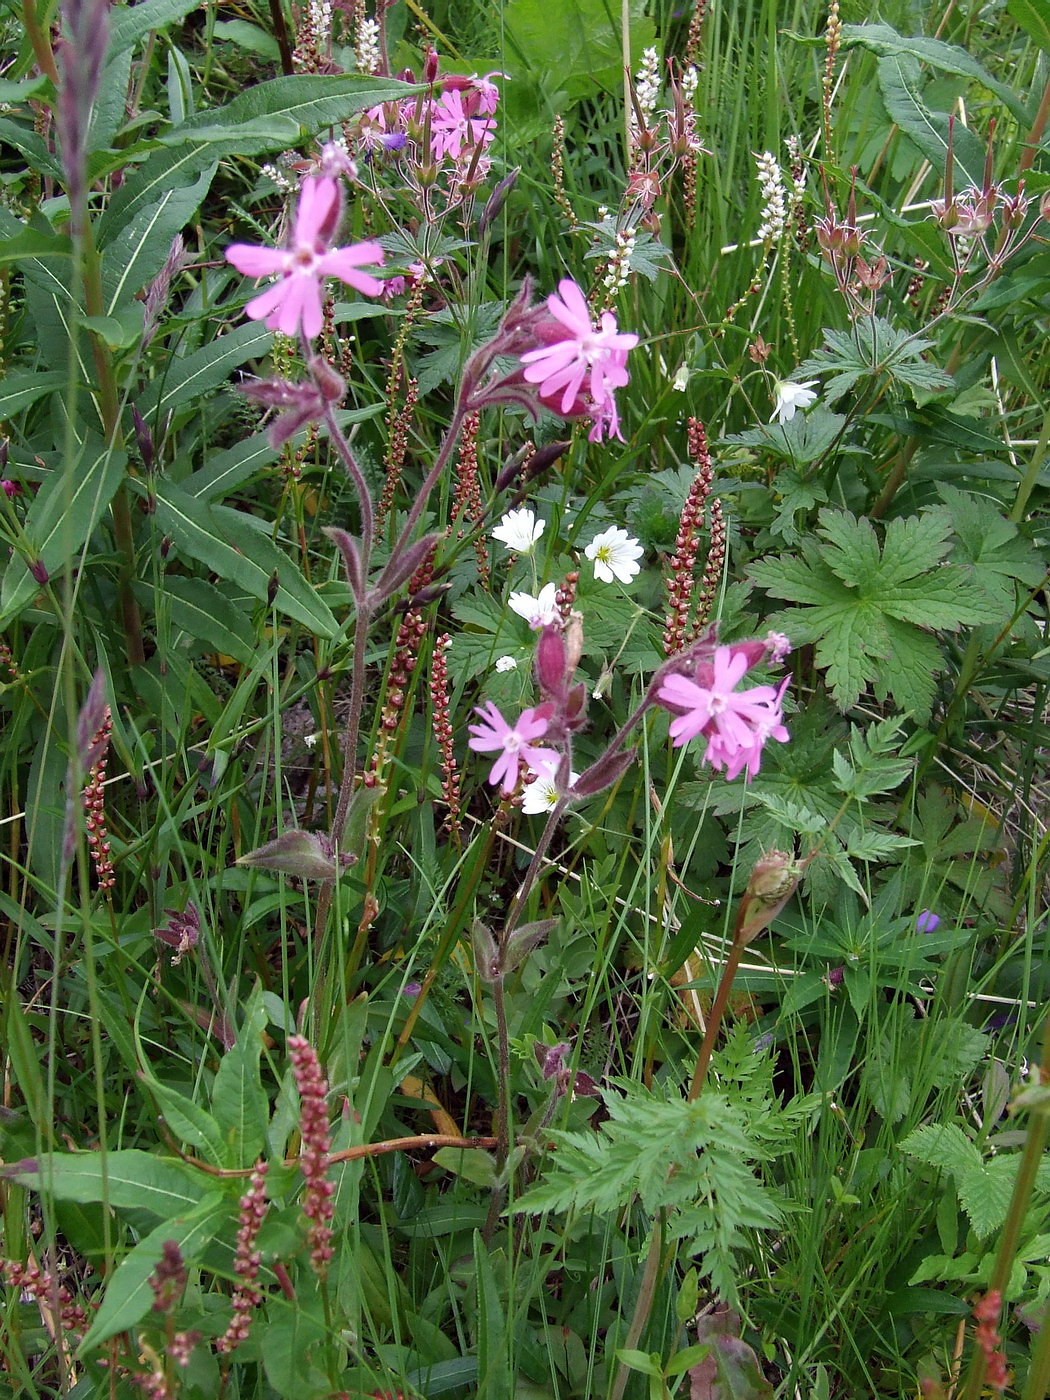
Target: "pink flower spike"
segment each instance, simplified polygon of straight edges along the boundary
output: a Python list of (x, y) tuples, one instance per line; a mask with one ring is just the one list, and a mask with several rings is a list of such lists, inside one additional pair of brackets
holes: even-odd
[(244, 309), (250, 318), (264, 321), (268, 328), (294, 337), (301, 328), (306, 339), (316, 338), (323, 325), (321, 285), (325, 277), (335, 277), (365, 295), (376, 296), (382, 292), (382, 282), (362, 269), (365, 265), (382, 266), (384, 251), (375, 240), (340, 248), (331, 249), (343, 207), (339, 183), (329, 176), (313, 176), (304, 180), (294, 220), (290, 248), (281, 250), (236, 243), (226, 250), (226, 259), (239, 271), (250, 277), (275, 276), (280, 279), (251, 300)]
[(549, 706), (544, 705), (524, 710), (513, 728), (508, 724), (494, 703), (490, 701), (475, 710), (485, 723), (468, 726), (471, 737), (467, 746), (477, 752), (498, 752), (499, 756), (491, 769), (488, 780), (493, 785), (502, 784), (502, 795), (510, 795), (517, 785), (520, 767), (524, 766), (532, 771), (538, 771), (546, 764), (557, 764), (559, 757), (554, 751), (534, 747), (530, 741), (541, 737), (547, 730), (549, 719)]

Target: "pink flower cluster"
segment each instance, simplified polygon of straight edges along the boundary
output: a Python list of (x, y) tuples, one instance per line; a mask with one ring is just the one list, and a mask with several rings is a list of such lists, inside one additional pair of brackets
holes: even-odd
[(790, 738), (783, 722), (782, 699), (789, 679), (785, 677), (778, 686), (761, 685), (740, 691), (737, 687), (747, 671), (767, 655), (782, 655), (780, 635), (771, 633), (767, 642), (750, 642), (704, 649), (696, 660), (691, 676), (673, 670), (666, 674), (656, 690), (656, 699), (675, 716), (668, 728), (675, 747), (699, 736), (707, 740), (703, 760), (732, 780), (745, 770), (749, 782), (759, 770), (763, 748), (770, 739), (784, 743)]
[[(419, 164), (452, 162), (461, 176), (470, 170), (474, 179), (484, 178), (490, 166), (485, 153), (497, 132), (494, 116), (499, 100), (499, 91), (492, 79), (504, 75), (490, 72), (485, 77), (449, 75), (437, 80), (442, 92), (435, 99), (412, 97), (367, 109), (360, 130), (361, 143), (367, 149), (378, 149), (393, 153), (407, 152)], [(425, 136), (429, 129), (429, 150), (424, 147)], [(412, 82), (415, 76), (409, 73), (404, 75)]]
[(303, 1036), (293, 1035), (287, 1041), (292, 1069), (300, 1099), (300, 1167), (306, 1186), (302, 1209), (309, 1223), (308, 1236), (311, 1262), (316, 1272), (323, 1276), (332, 1257), (332, 1229), (334, 1185), (327, 1177), (331, 1141), (328, 1123), (327, 1097), (328, 1085), (313, 1047)]
[(337, 180), (328, 176), (311, 176), (304, 179), (288, 248), (274, 249), (234, 243), (226, 251), (227, 261), (248, 277), (278, 277), (277, 281), (250, 301), (245, 309), (249, 318), (263, 320), (270, 329), (294, 337), (300, 329), (308, 340), (318, 336), (323, 325), (321, 285), (326, 277), (336, 277), (359, 292), (373, 297), (382, 293), (383, 283), (363, 268), (382, 265), (385, 253), (379, 243), (371, 240), (340, 248), (332, 247), (342, 214), (342, 192)]
[(619, 332), (615, 314), (606, 310), (595, 325), (581, 288), (568, 277), (559, 283), (558, 291), (547, 298), (546, 315), (539, 315), (530, 328), (539, 346), (520, 355), (524, 381), (538, 387), (539, 398), (551, 410), (566, 417), (590, 416), (594, 421), (588, 440), (601, 441), (604, 433), (622, 440), (614, 391), (627, 385), (629, 377), (626, 367), (627, 352), (639, 343), (637, 334)]

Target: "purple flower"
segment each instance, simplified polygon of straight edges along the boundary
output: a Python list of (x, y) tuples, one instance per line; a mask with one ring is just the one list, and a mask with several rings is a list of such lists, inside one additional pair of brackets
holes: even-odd
[(674, 672), (664, 679), (655, 697), (676, 716), (668, 727), (674, 746), (680, 746), (699, 735), (708, 741), (703, 759), (717, 769), (724, 769), (728, 781), (746, 769), (748, 781), (758, 772), (764, 745), (770, 738), (785, 743), (789, 736), (783, 724), (781, 705), (787, 678), (777, 687), (764, 685), (737, 692), (736, 687), (753, 662), (748, 647), (717, 646), (710, 661), (699, 667), (696, 680)]
[(553, 751), (534, 747), (531, 741), (541, 737), (548, 728), (550, 706), (544, 705), (524, 710), (514, 727), (507, 724), (497, 707), (490, 701), (475, 710), (485, 722), (468, 726), (472, 736), (468, 745), (472, 750), (483, 752), (498, 752), (499, 756), (491, 769), (488, 781), (494, 785), (502, 782), (503, 795), (510, 795), (517, 785), (521, 766), (538, 773), (546, 765), (558, 765), (559, 755)]
[(376, 296), (382, 292), (383, 282), (361, 269), (367, 265), (382, 265), (385, 253), (378, 242), (368, 241), (342, 248), (330, 248), (342, 210), (340, 187), (335, 179), (324, 176), (305, 179), (294, 221), (290, 247), (282, 250), (235, 243), (226, 250), (226, 257), (237, 270), (250, 277), (277, 276), (279, 280), (250, 301), (245, 309), (249, 318), (263, 320), (269, 328), (293, 337), (301, 327), (308, 340), (317, 336), (322, 328), (321, 282), (332, 275), (365, 295)]
[(916, 932), (923, 934), (933, 933), (938, 927), (940, 923), (940, 917), (936, 914), (929, 910), (924, 910), (918, 916), (916, 922)]
[(554, 322), (538, 328), (544, 344), (521, 355), (525, 381), (538, 386), (539, 397), (555, 412), (572, 417), (582, 411), (595, 418), (590, 440), (599, 441), (606, 430), (610, 436), (621, 437), (614, 390), (625, 386), (630, 378), (626, 369), (626, 353), (639, 342), (636, 334), (619, 332), (615, 316), (609, 311), (602, 313), (598, 327), (592, 323), (590, 310), (579, 286), (570, 279), (562, 279), (557, 292), (547, 299), (547, 311)]

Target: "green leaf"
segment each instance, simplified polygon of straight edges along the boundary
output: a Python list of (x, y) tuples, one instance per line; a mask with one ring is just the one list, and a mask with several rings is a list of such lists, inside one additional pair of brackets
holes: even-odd
[(199, 1189), (194, 1206), (183, 1213), (166, 1219), (127, 1254), (107, 1283), (101, 1303), (88, 1331), (81, 1342), (79, 1352), (83, 1355), (117, 1333), (126, 1331), (143, 1318), (153, 1305), (155, 1295), (149, 1281), (169, 1241), (178, 1246), (185, 1264), (192, 1264), (219, 1232), (223, 1224), (231, 1217), (236, 1205), (224, 1193), (212, 1191), (201, 1199)]
[(261, 602), (267, 602), (274, 573), (279, 583), (273, 601), (277, 609), (308, 627), (315, 634), (332, 640), (340, 631), (336, 620), (293, 563), (274, 544), (268, 535), (255, 530), (239, 512), (223, 507), (209, 507), (168, 481), (158, 481), (156, 488), (156, 518), (160, 529), (171, 537), (180, 552), (204, 564), (211, 571), (235, 583)]
[(110, 58), (136, 45), (138, 41), (152, 32), (184, 18), (198, 7), (199, 0), (140, 0), (134, 6), (113, 9), (110, 23), (109, 54)]
[(940, 71), (969, 77), (996, 94), (1021, 125), (1027, 129), (1032, 119), (1024, 105), (1010, 88), (996, 81), (974, 57), (961, 48), (937, 39), (916, 35), (902, 36), (886, 24), (846, 24), (842, 31), (844, 47), (860, 46), (882, 56), (899, 56), (916, 59)]
[(263, 1033), (267, 1020), (261, 986), (256, 985), (246, 1006), (235, 1044), (223, 1057), (216, 1075), (212, 1093), (212, 1111), (222, 1130), (227, 1163), (235, 1167), (246, 1167), (255, 1163), (263, 1147), (269, 1115), (269, 1104), (261, 1082), (260, 1059), (263, 1046)]
[[(16, 262), (26, 258), (71, 257), (72, 247), (68, 237), (45, 233), (35, 228), (26, 228), (23, 232), (0, 240), (0, 265)], [(0, 390), (0, 396), (7, 391), (10, 375)]]
[[(244, 600), (231, 596), (228, 591), (206, 580), (168, 573), (163, 580), (163, 591), (173, 624), (188, 637), (221, 655), (231, 657), (242, 665), (250, 666), (255, 658), (256, 639), (252, 623), (243, 606)], [(154, 601), (151, 588), (143, 588), (143, 602), (152, 608)]]
[(38, 372), (30, 371), (5, 375), (0, 385), (0, 421), (8, 420), (46, 394), (66, 384), (68, 377), (65, 372), (56, 370)]
[(968, 1217), (975, 1234), (983, 1240), (1002, 1226), (1006, 1219), (1017, 1175), (1019, 1154), (1010, 1154), (970, 1168), (956, 1174), (956, 1185), (961, 1205)]
[(199, 350), (183, 358), (173, 357), (168, 359), (163, 377), (158, 383), (158, 392), (144, 415), (162, 423), (166, 415), (174, 409), (228, 383), (231, 371), (251, 359), (262, 358), (272, 350), (274, 334), (263, 325), (249, 321), (236, 327)]
[(175, 1137), (199, 1151), (215, 1166), (231, 1165), (224, 1160), (223, 1139), (219, 1125), (209, 1113), (184, 1094), (146, 1074), (140, 1076), (148, 1091), (156, 1102), (161, 1115)]
[[(86, 451), (87, 462), (76, 467), (69, 482), (62, 471), (55, 469), (40, 488), (27, 514), (25, 522), (26, 546), (44, 565), (51, 576), (57, 575), (85, 544), (123, 480), (127, 455), (93, 443)], [(0, 589), (0, 626), (4, 626), (30, 603), (40, 589), (22, 556), (16, 555), (9, 560)]]
[(958, 1125), (951, 1123), (933, 1125), (923, 1125), (911, 1132), (899, 1145), (901, 1151), (929, 1165), (957, 1176), (969, 1170), (982, 1168), (983, 1162), (980, 1152)]
[(17, 1162), (0, 1168), (0, 1176), (59, 1200), (86, 1202), (105, 1202), (116, 1208), (145, 1210), (165, 1220), (196, 1205), (201, 1197), (201, 1174), (172, 1159), (163, 1158), (137, 1149), (126, 1149), (105, 1154), (93, 1152), (51, 1155)]
[(113, 241), (141, 209), (154, 206), (167, 190), (190, 184), (223, 154), (252, 155), (289, 144), (288, 135), (292, 128), (314, 132), (323, 126), (337, 126), (359, 110), (415, 93), (416, 88), (395, 81), (357, 74), (287, 76), (251, 85), (224, 107), (199, 113), (165, 135), (166, 148), (156, 152), (116, 190), (99, 222), (98, 237), (100, 248)]
[[(913, 143), (939, 175), (945, 170), (948, 147), (948, 114), (930, 112), (921, 95), (922, 79), (919, 63), (909, 53), (894, 53), (880, 60), (877, 68), (879, 85), (888, 116)], [(980, 189), (983, 179), (984, 151), (981, 143), (969, 129), (956, 120), (953, 130), (953, 157), (956, 174), (955, 185), (958, 190), (966, 183)]]
[(128, 303), (160, 272), (169, 255), (173, 239), (192, 219), (208, 191), (217, 167), (213, 163), (193, 185), (166, 190), (155, 203), (139, 211), (105, 249), (102, 256), (103, 291), (107, 314), (113, 315), (119, 307)]
[(248, 481), (258, 472), (277, 460), (281, 452), (270, 445), (268, 433), (256, 433), (224, 451), (211, 456), (204, 466), (180, 483), (183, 490), (190, 495), (208, 501), (222, 497)]
[(1045, 0), (1007, 0), (1007, 12), (1034, 42), (1045, 51), (1050, 52), (1050, 4)]

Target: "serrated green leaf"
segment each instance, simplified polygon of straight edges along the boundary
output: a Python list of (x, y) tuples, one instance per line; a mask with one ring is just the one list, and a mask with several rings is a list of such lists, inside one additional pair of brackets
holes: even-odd
[(849, 858), (864, 861), (884, 861), (890, 859), (898, 852), (906, 848), (921, 845), (919, 841), (892, 833), (869, 830), (851, 835), (846, 843), (846, 853)]
[(824, 509), (818, 515), (818, 532), (829, 544), (821, 551), (824, 562), (843, 582), (852, 587), (858, 587), (870, 582), (880, 570), (881, 557), (878, 540), (871, 522), (866, 519), (858, 519), (849, 512)]
[(928, 1165), (951, 1173), (956, 1176), (983, 1166), (983, 1160), (979, 1151), (958, 1125), (951, 1123), (924, 1125), (913, 1130), (899, 1145), (901, 1151)]
[(1001, 611), (989, 601), (988, 595), (968, 578), (964, 570), (945, 564), (933, 573), (891, 586), (882, 594), (880, 604), (883, 612), (891, 617), (920, 626), (953, 631), (964, 625), (977, 625), (997, 622)]
[(881, 559), (879, 586), (883, 589), (929, 571), (950, 551), (951, 523), (944, 512), (934, 509), (924, 511), (915, 516), (890, 520), (886, 528)]
[(843, 26), (843, 42), (845, 47), (861, 46), (881, 56), (900, 55), (916, 59), (940, 71), (971, 77), (983, 87), (995, 92), (1023, 127), (1027, 128), (1031, 121), (1030, 114), (1011, 89), (995, 80), (979, 62), (963, 49), (938, 39), (917, 35), (902, 36), (886, 24), (848, 24)]
[(1002, 1226), (1006, 1219), (1017, 1174), (1019, 1155), (1012, 1154), (995, 1158), (988, 1162), (963, 1170), (956, 1175), (956, 1187), (961, 1205), (968, 1217), (975, 1234), (983, 1240)]
[(888, 640), (888, 650), (880, 669), (874, 678), (875, 693), (882, 701), (892, 697), (899, 710), (912, 714), (921, 724), (929, 718), (936, 689), (936, 677), (943, 668), (943, 657), (935, 641), (914, 627), (891, 618), (885, 618), (884, 624)]
[(132, 1327), (151, 1309), (155, 1298), (150, 1279), (169, 1240), (178, 1246), (184, 1262), (192, 1265), (236, 1209), (236, 1204), (221, 1192), (209, 1192), (201, 1200), (199, 1191), (193, 1208), (165, 1220), (126, 1255), (107, 1283), (102, 1301), (89, 1329), (80, 1344), (80, 1352), (84, 1354), (111, 1337)]

